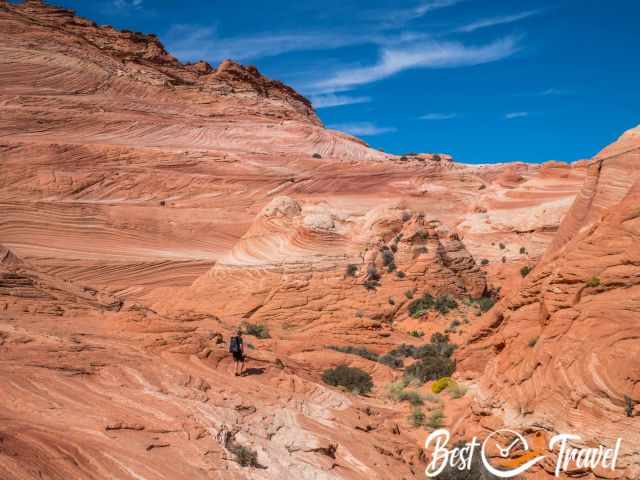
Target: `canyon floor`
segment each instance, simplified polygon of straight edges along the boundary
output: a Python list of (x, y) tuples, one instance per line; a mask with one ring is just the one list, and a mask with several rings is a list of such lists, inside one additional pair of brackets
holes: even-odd
[[(638, 404), (640, 397), (640, 126), (630, 130), (593, 158), (572, 163), (464, 165), (444, 153), (394, 155), (373, 149), (360, 139), (324, 127), (307, 100), (287, 86), (236, 62), (180, 64), (154, 36), (102, 26), (36, 0), (17, 5), (0, 0), (0, 372), (0, 477), (4, 479), (277, 479), (422, 479), (429, 453), (422, 447), (437, 418), (460, 441), (504, 427), (518, 428), (539, 451), (550, 434), (577, 431), (587, 445), (609, 445), (623, 438), (618, 471), (573, 470), (569, 476), (636, 479), (640, 474)], [(456, 367), (451, 387), (435, 395), (432, 380), (405, 387), (423, 399), (418, 409), (433, 423), (414, 424), (415, 408), (392, 393), (416, 359), (406, 354), (398, 364), (381, 360), (393, 350), (423, 347), (437, 332), (449, 335)], [(361, 369), (373, 377), (373, 390), (365, 395), (324, 383), (323, 372), (342, 364)], [(235, 330), (258, 325), (269, 335), (247, 335), (247, 375), (236, 378), (227, 342)], [(452, 308), (414, 307), (425, 294), (454, 300)], [(554, 477), (551, 457), (523, 475), (532, 478)], [(255, 452), (257, 457), (243, 466), (242, 452)]]

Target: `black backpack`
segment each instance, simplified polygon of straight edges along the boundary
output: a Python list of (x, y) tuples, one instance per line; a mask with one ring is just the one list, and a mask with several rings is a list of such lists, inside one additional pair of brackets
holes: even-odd
[(236, 336), (234, 336), (230, 338), (229, 352), (232, 353), (238, 353), (242, 350), (241, 349), (240, 347), (241, 343), (240, 337)]

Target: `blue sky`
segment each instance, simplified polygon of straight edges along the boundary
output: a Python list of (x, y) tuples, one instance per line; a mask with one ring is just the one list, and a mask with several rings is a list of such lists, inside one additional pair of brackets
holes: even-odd
[(449, 152), (459, 161), (474, 163), (517, 161), (539, 162), (554, 159), (569, 161), (591, 156), (627, 129), (640, 124), (640, 63), (638, 59), (640, 3), (634, 0), (525, 0), (323, 1), (272, 1), (78, 0), (54, 0), (102, 24), (157, 34), (170, 52), (183, 61), (204, 59), (215, 65), (224, 57), (255, 65), (267, 76), (284, 81), (312, 99), (325, 125), (354, 133), (376, 147), (391, 152)]

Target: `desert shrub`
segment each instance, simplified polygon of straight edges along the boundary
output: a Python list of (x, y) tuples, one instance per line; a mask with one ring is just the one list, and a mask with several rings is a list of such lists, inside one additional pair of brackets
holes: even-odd
[(408, 417), (409, 423), (415, 427), (419, 427), (423, 425), (425, 423), (426, 417), (424, 413), (421, 409), (417, 407), (413, 409)]
[(401, 279), (404, 278), (405, 278), (406, 274), (402, 271), (396, 271), (396, 276)]
[(456, 319), (452, 320), (454, 321), (451, 321), (447, 329), (447, 330), (451, 331), (455, 331), (461, 324), (460, 320)]
[(451, 357), (455, 349), (455, 345), (449, 343), (449, 337), (440, 333), (434, 333), (431, 338), (431, 343), (426, 344), (418, 348), (402, 345), (396, 349), (398, 355), (403, 354), (414, 357), (418, 360), (406, 369), (405, 374), (423, 383), (427, 381), (436, 380), (442, 377), (447, 377), (454, 373), (455, 369), (455, 362)]
[(397, 268), (395, 262), (391, 262), (387, 267), (388, 272), (390, 273), (394, 272)]
[(485, 258), (486, 259), (482, 259), (480, 263), (481, 263), (481, 265), (485, 266), (489, 264), (489, 260)]
[(377, 270), (374, 264), (369, 264), (367, 268), (367, 275), (368, 279), (370, 279), (374, 281), (379, 281), (380, 279), (380, 275)]
[(627, 417), (633, 417), (634, 415), (634, 402), (632, 398), (626, 395), (624, 395), (625, 407), (625, 412)]
[(370, 279), (367, 279), (363, 284), (366, 290), (376, 290), (380, 285), (380, 283), (378, 281)]
[(383, 251), (382, 249), (382, 254), (383, 262), (384, 266), (388, 266), (393, 263), (394, 263), (394, 257), (393, 252), (389, 249), (384, 249)]
[(495, 304), (497, 300), (494, 296), (490, 295), (484, 295), (475, 299), (471, 298), (468, 300), (469, 304), (474, 304), (478, 306), (482, 312), (486, 312), (490, 310)]
[(257, 459), (257, 453), (256, 451), (242, 445), (233, 442), (229, 447), (229, 450), (234, 456), (235, 461), (243, 467), (258, 467), (259, 465)]
[(433, 383), (431, 387), (433, 393), (438, 394), (440, 393), (449, 386), (452, 381), (450, 377), (442, 377), (433, 382)]
[(386, 388), (388, 396), (392, 399), (398, 401), (401, 393), (407, 387), (409, 382), (404, 378), (388, 384)]
[(420, 298), (415, 300), (409, 304), (408, 309), (411, 316), (415, 318), (420, 317), (429, 310), (430, 310), (434, 307), (435, 303), (434, 299), (431, 294), (426, 293)]
[(372, 352), (365, 347), (343, 346), (329, 346), (328, 348), (338, 352), (356, 355), (367, 359), (373, 361), (378, 361), (379, 357), (376, 353)]
[(446, 314), (451, 310), (456, 309), (458, 306), (457, 302), (449, 295), (442, 295), (437, 297), (434, 306), (436, 310), (442, 314)]
[(323, 372), (322, 379), (326, 384), (334, 386), (341, 386), (355, 393), (360, 394), (369, 393), (373, 387), (373, 382), (371, 376), (366, 372), (358, 368), (352, 367), (343, 364), (333, 368), (327, 369)]
[(466, 394), (468, 390), (465, 386), (461, 385), (456, 382), (450, 382), (447, 388), (448, 391), (452, 398), (457, 399), (461, 398)]
[(160, 206), (164, 206), (162, 207), (166, 206), (166, 202), (165, 200), (161, 200), (160, 202)]
[(406, 373), (412, 377), (414, 377), (423, 383), (427, 381), (436, 379), (443, 376), (451, 375), (455, 370), (455, 363), (451, 358), (442, 356), (426, 356), (416, 362), (407, 368)]
[(501, 260), (502, 263), (506, 263), (506, 257), (503, 256)]
[(442, 427), (445, 416), (441, 409), (436, 409), (431, 413), (429, 417), (424, 424), (428, 428), (431, 430), (435, 430)]
[(317, 159), (321, 159), (322, 158), (321, 154), (320, 154), (316, 152), (317, 153), (313, 153), (312, 157)]
[(257, 324), (247, 323), (245, 326), (245, 334), (254, 336), (260, 339), (266, 339), (271, 337), (268, 331), (268, 327), (263, 324)]
[(412, 337), (420, 338), (424, 336), (424, 332), (420, 330), (413, 330), (409, 332), (409, 335), (414, 336)]
[(539, 337), (534, 337), (530, 339), (529, 338), (528, 345), (531, 349), (532, 348), (536, 346)]
[(520, 254), (524, 254), (526, 253), (526, 249), (523, 245), (522, 247), (520, 247), (519, 252)]
[(413, 290), (406, 290), (404, 294), (407, 299), (412, 299), (414, 297), (414, 293)]
[(437, 161), (441, 161), (441, 156), (438, 154), (433, 154), (432, 156), (432, 160)]
[(404, 156), (404, 155), (400, 157), (400, 160), (403, 161), (408, 161), (408, 160), (407, 156)]
[(594, 288), (599, 286), (600, 284), (600, 280), (597, 276), (593, 276), (587, 281), (586, 285), (589, 287)]
[(404, 390), (399, 393), (398, 400), (410, 403), (413, 406), (419, 406), (424, 404), (422, 397), (417, 391), (413, 390)]
[(346, 268), (345, 276), (346, 275), (347, 276), (354, 277), (358, 270), (358, 269), (357, 265), (353, 264), (348, 264)]
[(532, 270), (530, 266), (524, 266), (520, 269), (520, 273), (523, 278), (527, 276), (531, 271)]
[(395, 301), (393, 297), (389, 297), (388, 299), (388, 303), (391, 305), (395, 305), (396, 302)]
[(499, 243), (499, 247), (502, 251), (503, 250), (506, 248), (505, 244), (501, 243)]
[(396, 356), (388, 354), (384, 354), (378, 358), (378, 362), (385, 365), (395, 369), (404, 368), (404, 363), (402, 359)]

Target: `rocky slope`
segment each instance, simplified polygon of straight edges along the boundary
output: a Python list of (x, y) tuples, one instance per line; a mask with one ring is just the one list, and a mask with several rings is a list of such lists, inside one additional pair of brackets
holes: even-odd
[[(522, 265), (566, 256), (584, 222), (606, 211), (628, 188), (629, 179), (587, 200), (602, 182), (592, 163), (466, 166), (443, 154), (390, 155), (373, 149), (357, 138), (324, 128), (307, 100), (288, 87), (261, 75), (256, 69), (225, 61), (215, 69), (204, 62), (184, 65), (168, 54), (155, 36), (99, 26), (68, 11), (33, 0), (18, 5), (0, 1), (0, 244), (0, 351), (6, 388), (0, 392), (0, 471), (2, 478), (328, 478), (416, 478), (424, 468), (424, 431), (408, 423), (409, 405), (388, 401), (384, 388), (403, 372), (330, 346), (361, 346), (381, 355), (402, 343), (418, 345), (425, 341), (408, 335), (412, 329), (428, 334), (461, 324), (450, 333), (457, 344), (465, 341), (477, 309), (461, 302), (501, 287), (503, 296), (521, 287), (512, 279)], [(251, 376), (235, 378), (225, 342), (242, 321), (268, 325), (272, 339), (250, 339)], [(370, 372), (376, 385), (371, 397), (358, 396), (325, 386), (320, 379), (323, 369), (344, 362)], [(406, 305), (423, 293), (457, 296), (461, 306), (448, 316), (431, 312), (419, 319), (409, 317)], [(494, 337), (485, 331), (460, 356), (469, 372), (479, 368), (463, 355), (486, 358)], [(447, 425), (467, 424), (469, 396), (446, 404)], [(261, 468), (241, 468), (233, 457), (236, 443), (256, 449)], [(552, 246), (548, 247), (586, 175), (587, 183)], [(606, 178), (615, 183), (619, 163)], [(632, 132), (615, 149), (635, 140)], [(615, 159), (630, 154), (612, 149)]]
[[(637, 340), (640, 327), (640, 126), (625, 133), (618, 141), (601, 151), (588, 165), (586, 181), (543, 259), (526, 278), (520, 288), (493, 310), (460, 356), (468, 373), (481, 370), (478, 412), (495, 416), (486, 423), (502, 422), (514, 426), (553, 432), (578, 432), (586, 442), (612, 445), (621, 437), (624, 455), (621, 463), (627, 478), (635, 478), (640, 472), (637, 454), (640, 431), (636, 404), (640, 401), (640, 353)], [(595, 471), (595, 476), (609, 478), (607, 472)]]

